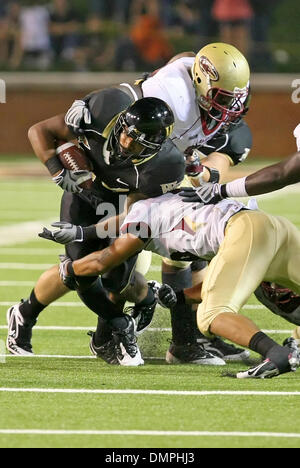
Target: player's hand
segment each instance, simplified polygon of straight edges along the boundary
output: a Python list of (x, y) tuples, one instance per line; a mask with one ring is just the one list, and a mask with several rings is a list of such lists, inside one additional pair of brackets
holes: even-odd
[(69, 244), (73, 242), (83, 242), (83, 230), (81, 226), (77, 226), (66, 222), (55, 222), (51, 226), (58, 229), (54, 231), (51, 231), (46, 228), (44, 228), (42, 233), (39, 234), (39, 237), (59, 243), (64, 245)]
[(53, 182), (67, 192), (76, 193), (80, 193), (84, 190), (79, 186), (84, 182), (91, 179), (91, 173), (85, 170), (71, 171), (67, 169), (63, 169), (59, 174), (52, 178)]
[(198, 154), (197, 150), (195, 150), (190, 154), (191, 153), (186, 154), (186, 174), (188, 177), (192, 177), (192, 178), (201, 176), (204, 172), (204, 167), (201, 163), (200, 157)]
[(161, 306), (169, 309), (175, 307), (177, 303), (177, 299), (176, 294), (172, 287), (167, 284), (163, 284), (160, 288), (158, 292), (158, 297), (159, 301), (158, 301)]
[(73, 276), (69, 274), (68, 269), (68, 267), (71, 263), (72, 265), (72, 260), (68, 257), (65, 255), (61, 255), (59, 256), (60, 260), (59, 271), (60, 277), (63, 283), (67, 286), (71, 283), (69, 282), (72, 281)]
[(179, 194), (183, 199), (184, 202), (191, 202), (195, 203), (196, 202), (204, 204), (202, 205), (212, 204), (216, 204), (223, 199), (221, 192), (221, 184), (213, 183), (206, 183), (198, 188), (187, 187), (183, 187), (181, 192)]
[(85, 101), (79, 100), (75, 100), (71, 107), (67, 112), (65, 118), (65, 122), (67, 126), (71, 128), (75, 135), (79, 136), (84, 134), (84, 126), (91, 124), (91, 115)]

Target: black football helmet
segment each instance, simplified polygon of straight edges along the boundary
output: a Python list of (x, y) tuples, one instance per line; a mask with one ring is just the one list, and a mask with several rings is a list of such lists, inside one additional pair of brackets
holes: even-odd
[(128, 158), (133, 159), (144, 159), (158, 152), (165, 141), (172, 133), (174, 126), (174, 116), (172, 110), (165, 102), (160, 99), (152, 97), (147, 97), (139, 100), (130, 105), (125, 111), (120, 114), (113, 130), (109, 145), (109, 149), (113, 151), (115, 158), (119, 160), (124, 158), (119, 147), (119, 140), (121, 132), (125, 131), (131, 138), (143, 147), (139, 154), (133, 154)]

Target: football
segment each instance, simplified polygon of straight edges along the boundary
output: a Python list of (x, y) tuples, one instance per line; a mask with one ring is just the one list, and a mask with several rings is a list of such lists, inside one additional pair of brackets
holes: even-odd
[[(73, 171), (86, 170), (90, 172), (93, 170), (92, 165), (90, 161), (83, 150), (75, 144), (71, 142), (65, 142), (59, 141), (57, 146), (56, 153), (62, 164), (64, 168)], [(91, 189), (93, 181), (93, 176), (91, 173), (91, 178), (79, 185), (84, 189)]]

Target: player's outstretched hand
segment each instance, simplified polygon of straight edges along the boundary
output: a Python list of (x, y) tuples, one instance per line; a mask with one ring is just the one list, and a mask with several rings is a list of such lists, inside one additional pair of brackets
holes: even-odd
[(177, 299), (176, 294), (172, 287), (167, 284), (163, 284), (160, 288), (158, 292), (158, 295), (159, 303), (162, 307), (170, 309), (177, 305)]
[(196, 202), (201, 203), (204, 205), (211, 204), (215, 204), (222, 200), (223, 198), (221, 194), (221, 184), (213, 183), (206, 183), (197, 188), (187, 187), (183, 187), (181, 192), (179, 194), (183, 199), (184, 202), (190, 202), (194, 203)]
[(81, 226), (77, 226), (66, 222), (57, 222), (52, 224), (52, 227), (59, 228), (55, 231), (51, 231), (46, 228), (44, 228), (42, 233), (39, 233), (39, 237), (59, 243), (64, 245), (69, 244), (73, 242), (83, 242), (83, 231)]

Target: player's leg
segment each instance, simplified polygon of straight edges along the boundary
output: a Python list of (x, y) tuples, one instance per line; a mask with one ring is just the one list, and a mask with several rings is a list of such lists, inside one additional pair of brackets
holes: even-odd
[(247, 347), (261, 354), (264, 358), (268, 359), (263, 366), (248, 373), (240, 373), (239, 377), (271, 377), (294, 369), (289, 359), (290, 354), (295, 356), (289, 345), (285, 347), (279, 345), (261, 331), (250, 319), (238, 314), (241, 308), (247, 301), (251, 294), (269, 273), (270, 266), (276, 256), (279, 246), (277, 227), (271, 217), (261, 212), (252, 212), (242, 211), (231, 218), (226, 229), (225, 238), (216, 257), (212, 260), (203, 284), (202, 293), (203, 302), (198, 309), (198, 326), (204, 333), (222, 336), (234, 342), (239, 345)]
[[(181, 362), (186, 363), (190, 363), (202, 365), (224, 365), (225, 362), (204, 349), (202, 344), (197, 343), (196, 330), (196, 315), (191, 305), (177, 305), (170, 310), (172, 333), (172, 341), (166, 355), (166, 360), (169, 364), (173, 364)], [(164, 258), (162, 266), (162, 282), (171, 286), (176, 291), (192, 286), (192, 277), (191, 264), (188, 262), (175, 262)]]
[(12, 354), (19, 355), (24, 355), (33, 354), (31, 341), (32, 339), (32, 329), (36, 323), (40, 314), (48, 305), (62, 297), (70, 291), (61, 281), (58, 270), (58, 266), (54, 266), (42, 274), (28, 298), (13, 306), (7, 312), (8, 329), (7, 344), (7, 348)]

